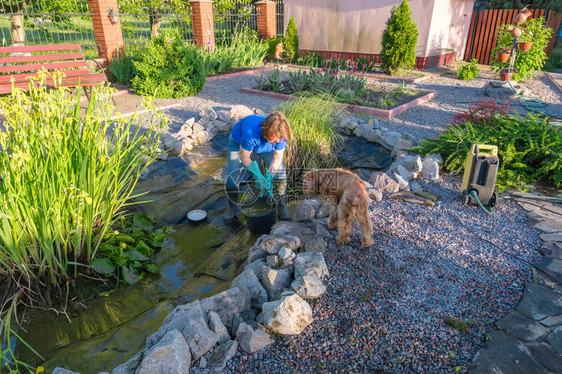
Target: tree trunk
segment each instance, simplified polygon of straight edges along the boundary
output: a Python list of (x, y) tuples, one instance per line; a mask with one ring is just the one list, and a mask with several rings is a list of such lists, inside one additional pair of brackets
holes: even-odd
[(11, 16), (12, 30), (12, 46), (23, 46), (25, 41), (24, 18), (23, 14), (14, 14)]
[(151, 32), (151, 38), (156, 38), (159, 34), (159, 30), (161, 22), (161, 14), (159, 9), (155, 9), (151, 8), (150, 11), (149, 17), (149, 21)]

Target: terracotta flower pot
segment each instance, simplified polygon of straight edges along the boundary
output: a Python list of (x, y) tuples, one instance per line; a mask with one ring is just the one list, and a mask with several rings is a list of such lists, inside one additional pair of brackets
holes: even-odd
[(501, 72), (500, 75), (500, 80), (502, 81), (506, 81), (511, 80), (513, 73), (507, 73)]
[(508, 60), (510, 56), (509, 54), (501, 53), (497, 53), (498, 61), (502, 63), (508, 61)]
[(533, 42), (519, 42), (519, 47), (521, 51), (529, 51), (531, 49)]
[(277, 59), (280, 59), (283, 52), (283, 45), (282, 43), (278, 43), (276, 46), (275, 55), (273, 56)]

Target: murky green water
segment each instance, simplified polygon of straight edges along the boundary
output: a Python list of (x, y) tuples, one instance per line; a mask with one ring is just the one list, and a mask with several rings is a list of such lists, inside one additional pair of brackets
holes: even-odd
[(227, 204), (220, 185), (215, 184), (209, 176), (226, 163), (224, 159), (210, 159), (201, 168), (197, 177), (189, 179), (179, 185), (156, 180), (147, 182), (141, 187), (158, 186), (147, 197), (155, 200), (143, 206), (147, 213), (156, 215), (160, 220), (169, 224), (178, 222), (190, 208), (195, 207), (208, 211), (208, 219), (202, 224), (195, 225), (187, 222), (174, 226), (176, 232), (171, 235), (164, 248), (157, 253), (154, 261), (161, 269), (160, 274), (149, 274), (135, 285), (122, 285), (107, 297), (97, 295), (108, 287), (80, 281), (76, 288), (77, 298), (68, 303), (66, 316), (53, 311), (30, 309), (25, 314), (25, 331), (20, 331), (21, 336), (44, 357), (45, 361), (39, 359), (25, 348), (19, 348), (20, 359), (31, 364), (44, 366), (48, 372), (58, 365), (83, 374), (110, 371), (142, 348), (147, 337), (158, 329), (165, 317), (176, 305), (217, 293), (228, 288), (229, 281), (234, 278), (247, 255), (247, 250), (257, 239), (244, 228), (227, 226), (221, 219)]

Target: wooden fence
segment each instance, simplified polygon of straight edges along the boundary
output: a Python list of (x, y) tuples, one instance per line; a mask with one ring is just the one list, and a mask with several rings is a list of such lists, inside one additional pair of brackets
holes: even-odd
[[(514, 17), (519, 11), (516, 9), (487, 9), (483, 10), (474, 10), (471, 21), (469, 31), (466, 50), (464, 60), (469, 61), (476, 58), (482, 64), (488, 64), (492, 61), (492, 56), (491, 52), (496, 45), (497, 33), (500, 25), (512, 23)], [(545, 17), (547, 26), (552, 28), (554, 32), (552, 37), (546, 49), (547, 54), (550, 55), (556, 41), (562, 15), (552, 11), (547, 11), (544, 9), (532, 9), (532, 18)]]

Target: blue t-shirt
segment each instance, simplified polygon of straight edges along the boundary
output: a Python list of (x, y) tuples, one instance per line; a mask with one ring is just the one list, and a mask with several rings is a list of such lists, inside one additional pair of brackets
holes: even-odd
[(273, 144), (270, 143), (261, 136), (261, 123), (267, 117), (263, 115), (251, 115), (242, 119), (233, 126), (232, 133), (232, 137), (236, 142), (240, 144), (243, 149), (249, 152), (262, 153), (269, 152), (273, 150), (281, 150), (285, 148), (287, 144), (286, 140), (283, 138), (279, 143)]

